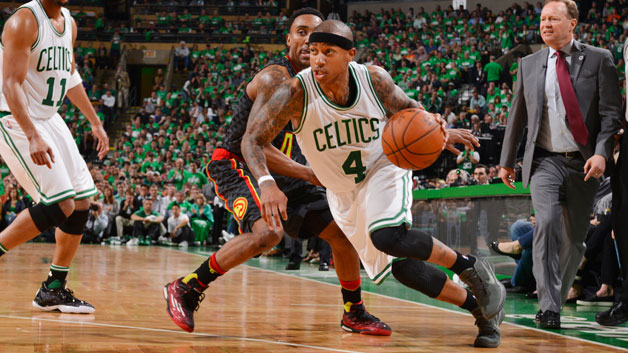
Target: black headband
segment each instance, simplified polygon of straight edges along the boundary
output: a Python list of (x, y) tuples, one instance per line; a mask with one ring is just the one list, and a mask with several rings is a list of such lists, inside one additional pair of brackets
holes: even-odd
[(327, 43), (338, 46), (343, 49), (349, 50), (355, 47), (353, 41), (346, 38), (342, 36), (336, 34), (324, 32), (312, 32), (309, 37), (309, 43)]

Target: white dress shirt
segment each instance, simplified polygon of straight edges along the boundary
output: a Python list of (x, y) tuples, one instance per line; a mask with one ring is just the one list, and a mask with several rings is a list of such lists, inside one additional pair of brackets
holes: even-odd
[[(578, 147), (568, 126), (566, 112), (561, 96), (560, 89), (557, 77), (556, 66), (557, 59), (556, 50), (550, 47), (547, 62), (543, 108), (543, 114), (537, 140), (537, 145), (546, 150), (552, 152), (573, 152), (578, 151)], [(573, 38), (572, 41), (560, 50), (564, 53), (568, 65), (571, 65), (571, 51), (573, 44)]]

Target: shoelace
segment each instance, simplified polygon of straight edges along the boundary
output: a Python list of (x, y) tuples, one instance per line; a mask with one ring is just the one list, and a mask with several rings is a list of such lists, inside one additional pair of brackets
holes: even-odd
[(184, 299), (189, 307), (193, 307), (195, 312), (199, 310), (200, 304), (204, 299), (205, 298), (205, 294), (204, 293), (200, 293), (193, 289), (190, 289), (190, 290), (184, 293)]
[(60, 291), (61, 294), (64, 299), (71, 299), (72, 302), (79, 301), (74, 297), (72, 289), (66, 288), (62, 288)]

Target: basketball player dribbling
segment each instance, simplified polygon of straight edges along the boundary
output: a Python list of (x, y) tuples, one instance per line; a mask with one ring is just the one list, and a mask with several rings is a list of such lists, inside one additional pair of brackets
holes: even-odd
[[(505, 289), (497, 280), (491, 266), (486, 260), (458, 253), (430, 236), (416, 229), (410, 229), (412, 194), (411, 172), (394, 166), (384, 155), (380, 137), (387, 117), (403, 109), (421, 107), (417, 102), (408, 98), (400, 88), (396, 86), (388, 73), (379, 67), (361, 65), (353, 62), (355, 51), (352, 32), (343, 22), (328, 20), (318, 26), (309, 37), (310, 49), (310, 67), (281, 85), (257, 115), (253, 116), (242, 143), (243, 155), (251, 171), (260, 183), (262, 216), (270, 227), (281, 228), (281, 218), (286, 218), (286, 198), (269, 175), (263, 150), (288, 122), (292, 122), (299, 145), (319, 180), (326, 188), (331, 211), (337, 223), (355, 247), (369, 276), (377, 282), (391, 272), (395, 278), (405, 285), (437, 299), (457, 305), (471, 312), (479, 329), (474, 345), (478, 347), (497, 347), (501, 339), (499, 326), (504, 318)], [(471, 147), (479, 142), (467, 130), (447, 129), (448, 137), (446, 148), (452, 150), (455, 143), (463, 143)], [(445, 273), (425, 261), (452, 269), (469, 287), (470, 291), (452, 282)]]
[[(255, 75), (245, 88), (222, 144), (213, 153), (212, 160), (206, 168), (208, 175), (215, 184), (216, 192), (225, 202), (225, 207), (233, 213), (242, 234), (227, 242), (223, 247), (213, 254), (193, 272), (166, 285), (164, 291), (168, 314), (175, 324), (189, 332), (194, 330), (194, 313), (198, 308), (210, 283), (218, 279), (227, 271), (278, 244), (283, 237), (284, 231), (270, 230), (261, 215), (259, 204), (259, 188), (242, 157), (240, 145), (249, 121), (270, 97), (279, 84), (309, 66), (309, 50), (307, 39), (312, 30), (322, 22), (322, 14), (315, 9), (305, 8), (295, 12), (288, 22), (289, 33), (286, 37), (289, 55), (272, 61)], [(360, 260), (357, 252), (333, 220), (324, 191), (306, 162), (290, 131), (284, 129), (266, 150), (271, 170), (276, 173), (277, 184), (288, 197), (289, 217), (285, 226), (286, 233), (295, 238), (319, 237), (329, 243), (333, 253), (337, 275), (341, 285), (344, 308), (340, 327), (347, 331), (364, 334), (389, 336), (392, 332), (390, 327), (367, 311), (361, 298), (360, 269)]]
[(85, 115), (92, 125), (92, 133), (98, 141), (98, 156), (102, 159), (108, 151), (108, 138), (85, 92), (80, 75), (75, 69), (73, 50), (77, 27), (68, 9), (61, 7), (69, 1), (57, 0), (33, 0), (23, 5), (9, 18), (4, 26), (0, 51), (1, 81), (0, 104), (0, 153), (19, 183), (35, 201), (36, 205), (18, 214), (16, 218), (0, 235), (0, 256), (55, 225), (56, 246), (48, 278), (42, 284), (32, 304), (36, 308), (47, 311), (57, 310), (68, 313), (92, 313), (95, 309), (91, 304), (75, 298), (72, 291), (65, 286), (68, 271), (81, 239), (88, 216), (89, 198), (97, 193), (93, 180), (69, 130), (57, 112), (66, 96)]

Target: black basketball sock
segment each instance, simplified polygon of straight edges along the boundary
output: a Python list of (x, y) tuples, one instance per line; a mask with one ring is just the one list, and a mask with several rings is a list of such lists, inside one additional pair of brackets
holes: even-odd
[(357, 279), (359, 280), (346, 282), (347, 281), (340, 281), (344, 307), (345, 312), (349, 312), (352, 306), (358, 304), (362, 305), (361, 290), (361, 279)]
[(4, 254), (9, 251), (1, 244), (0, 245), (0, 256), (4, 255)]
[(216, 262), (214, 253), (205, 261), (192, 273), (185, 277), (182, 281), (187, 284), (191, 284), (190, 281), (194, 278), (198, 283), (200, 287), (192, 286), (196, 289), (201, 292), (205, 290), (209, 284), (225, 273)]
[(465, 270), (471, 267), (475, 264), (476, 259), (474, 257), (462, 255), (462, 254), (454, 250), (457, 254), (457, 258), (455, 262), (449, 269), (458, 274), (462, 273)]
[(470, 312), (478, 308), (477, 300), (476, 299), (473, 295), (470, 290), (466, 289), (467, 293), (467, 296), (465, 301), (462, 305), (458, 306), (463, 309), (467, 310)]
[(65, 284), (66, 279), (70, 268), (69, 267), (59, 266), (51, 263), (50, 271), (47, 279), (45, 283), (48, 289), (57, 289), (62, 288)]

